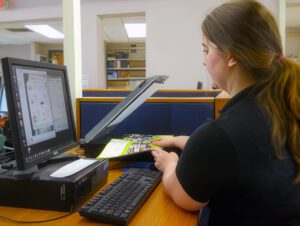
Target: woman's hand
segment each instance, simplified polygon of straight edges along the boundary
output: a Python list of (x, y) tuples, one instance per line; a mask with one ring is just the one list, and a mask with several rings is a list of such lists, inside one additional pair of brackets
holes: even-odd
[(153, 140), (151, 143), (158, 146), (163, 147), (176, 147), (182, 150), (183, 150), (186, 143), (189, 138), (189, 136), (174, 136), (176, 137), (170, 136), (162, 136), (157, 139)]
[(200, 203), (191, 198), (186, 192), (183, 188), (178, 179), (176, 175), (176, 168), (178, 161), (178, 155), (173, 152), (169, 153), (164, 151), (160, 149), (153, 149), (151, 153), (154, 156), (156, 168), (163, 172), (163, 176), (162, 181), (164, 188), (165, 192), (170, 196), (177, 205), (185, 210), (192, 211), (199, 211), (199, 209), (203, 207), (207, 203)]
[(155, 167), (162, 172), (164, 172), (168, 167), (172, 167), (177, 164), (178, 160), (179, 159), (177, 154), (173, 152), (167, 153), (169, 152), (164, 151), (161, 149), (155, 148), (157, 149), (153, 149), (152, 152), (151, 152), (154, 158), (155, 162)]
[(156, 139), (151, 141), (152, 144), (162, 147), (173, 147), (175, 146), (174, 142), (174, 138), (176, 137), (170, 136), (160, 136), (160, 137)]

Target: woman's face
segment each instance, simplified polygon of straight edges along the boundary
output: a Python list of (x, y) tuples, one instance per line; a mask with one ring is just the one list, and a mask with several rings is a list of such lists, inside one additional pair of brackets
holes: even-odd
[(217, 87), (218, 88), (224, 89), (226, 86), (228, 68), (228, 64), (227, 55), (219, 50), (215, 44), (211, 42), (205, 37), (204, 36), (202, 46), (203, 44), (204, 60), (203, 65), (205, 66), (213, 81), (213, 85)]

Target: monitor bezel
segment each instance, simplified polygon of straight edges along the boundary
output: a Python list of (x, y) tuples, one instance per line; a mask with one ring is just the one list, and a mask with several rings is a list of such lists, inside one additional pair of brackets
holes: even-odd
[[(4, 83), (5, 88), (6, 92), (7, 105), (10, 123), (13, 140), (13, 143), (17, 165), (18, 170), (25, 170), (35, 166), (46, 161), (51, 158), (64, 152), (70, 148), (78, 144), (76, 136), (76, 132), (73, 113), (72, 106), (68, 77), (67, 72), (67, 68), (62, 65), (56, 65), (48, 63), (43, 63), (35, 61), (7, 57), (2, 59), (2, 63)], [(18, 117), (16, 110), (15, 102), (16, 98), (14, 91), (13, 84), (13, 66), (28, 67), (38, 68), (42, 69), (59, 70), (63, 72), (63, 78), (66, 88), (65, 92), (66, 98), (67, 112), (68, 122), (70, 126), (69, 130), (73, 138), (69, 144), (56, 150), (52, 150), (51, 155), (47, 155), (40, 158), (36, 160), (31, 163), (26, 163), (25, 159), (24, 150), (24, 146), (21, 144), (19, 127), (17, 123)]]

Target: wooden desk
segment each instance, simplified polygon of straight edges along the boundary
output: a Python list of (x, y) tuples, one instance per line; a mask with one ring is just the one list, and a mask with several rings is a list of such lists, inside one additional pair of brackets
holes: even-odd
[(4, 127), (5, 125), (5, 123), (8, 119), (8, 117), (2, 117), (4, 118), (0, 118), (0, 127)]
[[(197, 222), (198, 214), (184, 211), (175, 205), (169, 197), (167, 197), (163, 190), (161, 182), (135, 216), (129, 225), (132, 226), (139, 226), (143, 225), (152, 226), (167, 226), (171, 225), (174, 226), (178, 225), (179, 226), (183, 225), (188, 226), (196, 226)], [(61, 216), (66, 214), (65, 212), (61, 212), (41, 210), (28, 209), (8, 207), (0, 206), (0, 215), (16, 220), (29, 221), (45, 220)], [(105, 225), (98, 222), (90, 220), (81, 216), (76, 211), (76, 213), (58, 220), (45, 223), (33, 224), (25, 224), (28, 226), (77, 226), (94, 226)], [(123, 173), (121, 170), (110, 170), (107, 185), (118, 177)], [(0, 219), (0, 226), (6, 226), (21, 225), (16, 223), (11, 223)]]

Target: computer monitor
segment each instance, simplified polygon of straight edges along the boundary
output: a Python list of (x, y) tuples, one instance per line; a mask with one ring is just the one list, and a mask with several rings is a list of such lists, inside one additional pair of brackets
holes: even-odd
[(126, 118), (144, 102), (148, 98), (157, 90), (158, 85), (163, 83), (169, 77), (165, 75), (157, 75), (148, 78), (145, 80), (134, 90), (121, 102), (108, 113), (91, 131), (86, 134), (85, 138), (80, 141), (81, 145), (85, 150), (85, 154), (90, 157), (94, 157), (98, 155), (103, 146), (109, 141), (111, 132), (116, 126)]
[(35, 168), (39, 164), (69, 149), (77, 144), (76, 139), (74, 121), (72, 108), (66, 67), (60, 65), (56, 65), (12, 58), (3, 58), (2, 63), (4, 80), (10, 124), (13, 138), (13, 145), (16, 157), (17, 167), (20, 170)]

